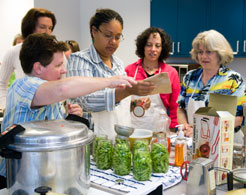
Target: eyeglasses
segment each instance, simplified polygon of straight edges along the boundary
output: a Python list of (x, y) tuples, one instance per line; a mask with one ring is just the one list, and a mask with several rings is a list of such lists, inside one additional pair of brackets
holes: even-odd
[(101, 33), (102, 33), (102, 35), (109, 41), (113, 41), (111, 40), (115, 39), (115, 41), (119, 42), (117, 41), (123, 41), (124, 39), (123, 35), (122, 34), (114, 36), (112, 33), (106, 33), (102, 31), (98, 28), (97, 30)]

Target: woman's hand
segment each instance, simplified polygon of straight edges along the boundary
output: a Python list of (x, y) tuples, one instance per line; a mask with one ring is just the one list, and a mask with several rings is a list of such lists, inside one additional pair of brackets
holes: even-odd
[(130, 88), (128, 86), (126, 89), (129, 93), (131, 95), (145, 96), (151, 94), (151, 92), (157, 87), (153, 84), (155, 83), (143, 81), (137, 81), (137, 83)]
[(138, 83), (131, 77), (124, 76), (120, 75), (116, 75), (118, 76), (115, 76), (108, 78), (110, 83), (108, 87), (111, 88), (125, 88), (127, 86), (130, 88), (132, 88), (132, 85), (134, 85)]
[(184, 125), (183, 128), (184, 135), (187, 137), (192, 137), (193, 135), (193, 126), (189, 124), (182, 124)]
[(151, 103), (151, 101), (149, 97), (143, 97), (138, 99), (132, 100), (131, 101), (131, 107), (130, 111), (132, 112), (134, 108), (134, 107), (139, 106), (141, 106), (146, 110), (150, 107)]
[(82, 109), (78, 104), (74, 104), (68, 103), (67, 102), (68, 114), (72, 114), (82, 117), (82, 112), (83, 114)]
[(146, 110), (150, 107), (151, 101), (149, 97), (141, 97), (143, 98), (139, 98), (137, 101), (137, 104), (135, 105), (140, 105)]

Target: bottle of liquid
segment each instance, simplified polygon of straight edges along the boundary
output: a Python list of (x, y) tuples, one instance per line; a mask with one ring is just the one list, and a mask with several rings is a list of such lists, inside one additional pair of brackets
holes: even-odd
[(186, 138), (185, 140), (183, 129), (182, 131), (183, 125), (178, 125), (180, 128), (178, 135), (175, 141), (175, 162), (174, 162), (176, 166), (181, 166), (184, 161), (186, 161), (187, 151), (187, 147)]

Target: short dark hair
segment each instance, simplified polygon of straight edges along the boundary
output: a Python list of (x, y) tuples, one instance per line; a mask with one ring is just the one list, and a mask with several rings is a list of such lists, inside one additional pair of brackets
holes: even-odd
[(56, 19), (55, 15), (51, 11), (41, 8), (31, 8), (26, 14), (22, 20), (21, 29), (23, 38), (25, 39), (27, 36), (33, 33), (36, 27), (37, 22), (39, 17), (49, 17), (52, 21), (52, 31), (54, 30), (56, 23)]
[(162, 50), (160, 55), (158, 61), (162, 62), (164, 60), (168, 58), (171, 47), (171, 41), (170, 37), (163, 29), (155, 27), (150, 27), (145, 30), (139, 35), (138, 36), (136, 40), (136, 55), (142, 59), (145, 57), (144, 50), (144, 49), (146, 45), (147, 41), (152, 33), (157, 33), (160, 35), (162, 42)]
[(92, 27), (95, 26), (98, 30), (102, 23), (108, 23), (112, 20), (114, 19), (120, 22), (123, 30), (123, 20), (119, 13), (116, 12), (116, 11), (109, 9), (97, 9), (95, 14), (91, 17), (90, 22), (90, 33), (93, 40), (92, 33)]
[(48, 64), (50, 64), (53, 59), (53, 57), (54, 53), (66, 51), (66, 47), (65, 43), (61, 41), (57, 41), (56, 37), (52, 35), (49, 35), (45, 33), (39, 34), (41, 33), (35, 33), (30, 35), (23, 41), (22, 47), (20, 51), (20, 58), (21, 64), (23, 71), (27, 74), (31, 73), (33, 68), (33, 64), (36, 62), (40, 62), (45, 68)]

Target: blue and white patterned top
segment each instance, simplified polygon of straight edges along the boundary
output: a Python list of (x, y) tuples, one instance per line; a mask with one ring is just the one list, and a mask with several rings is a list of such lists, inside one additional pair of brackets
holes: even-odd
[[(31, 109), (31, 104), (34, 96), (39, 86), (46, 81), (36, 77), (25, 76), (24, 78), (16, 80), (11, 86), (8, 91), (6, 109), (1, 129), (3, 132), (7, 128), (12, 126), (14, 124), (20, 124), (24, 122), (34, 121), (39, 120), (44, 120), (61, 119), (65, 117), (65, 112), (64, 107), (61, 103), (57, 103), (48, 105), (34, 109)], [(0, 158), (0, 175), (5, 175), (5, 160)]]
[[(185, 76), (182, 84), (180, 94), (178, 99), (178, 103), (180, 108), (187, 109), (189, 98), (192, 97), (196, 101), (204, 101), (206, 106), (208, 106), (209, 100), (209, 93), (215, 93), (220, 94), (238, 96), (237, 109), (236, 116), (242, 116), (243, 114), (242, 103), (246, 103), (245, 88), (245, 82), (240, 74), (222, 65), (221, 65), (217, 74), (211, 78), (205, 86), (203, 84), (201, 79), (199, 80), (199, 78), (204, 70), (201, 68), (194, 70), (189, 71)], [(193, 91), (194, 91), (194, 95), (192, 96)], [(200, 81), (197, 83), (198, 80)]]
[(36, 77), (25, 76), (25, 77), (17, 80), (12, 84), (8, 91), (6, 108), (2, 125), (1, 129), (3, 131), (14, 124), (19, 124), (25, 122), (40, 120), (44, 120), (61, 119), (65, 117), (64, 106), (60, 103), (56, 103), (33, 109), (31, 109), (31, 104), (34, 96), (39, 86), (46, 81)]
[[(103, 77), (105, 78), (117, 75), (126, 75), (124, 68), (123, 63), (120, 59), (113, 55), (111, 60), (112, 64), (112, 70), (103, 62), (92, 43), (88, 49), (71, 54), (68, 60), (67, 69), (67, 77), (75, 76), (94, 77)], [(115, 89), (110, 89), (106, 88), (106, 89), (98, 91), (94, 93), (84, 96), (79, 97), (71, 100), (72, 103), (76, 103), (80, 105), (83, 109), (83, 117), (87, 118), (90, 122), (91, 116), (90, 112), (110, 111), (114, 110), (116, 104), (115, 103)]]

